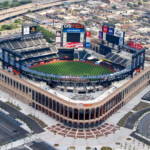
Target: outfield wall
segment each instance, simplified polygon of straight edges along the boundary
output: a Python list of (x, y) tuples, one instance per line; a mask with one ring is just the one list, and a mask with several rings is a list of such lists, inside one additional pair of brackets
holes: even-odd
[(18, 77), (11, 74), (4, 70), (0, 69), (0, 89), (14, 97), (20, 100), (38, 110), (63, 123), (66, 125), (76, 127), (92, 127), (96, 126), (100, 124), (104, 121), (110, 116), (114, 113), (126, 103), (130, 100), (147, 86), (150, 84), (150, 67), (148, 68), (147, 68), (143, 71), (130, 80), (118, 89), (102, 100), (98, 102), (93, 103), (92, 101), (89, 101), (85, 103), (83, 101), (82, 103), (70, 102), (54, 94), (52, 94)]

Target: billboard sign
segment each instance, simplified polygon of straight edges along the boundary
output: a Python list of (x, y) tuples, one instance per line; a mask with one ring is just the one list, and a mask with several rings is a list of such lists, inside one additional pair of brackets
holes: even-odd
[(29, 27), (24, 27), (23, 30), (23, 35), (27, 35), (31, 32), (30, 31)]
[(91, 47), (91, 43), (90, 42), (86, 42), (85, 46), (86, 48), (90, 48)]
[(104, 33), (108, 33), (108, 26), (103, 26), (103, 31)]
[(37, 32), (37, 27), (35, 26), (31, 26), (30, 29), (30, 34), (33, 34)]
[(86, 48), (90, 48), (91, 44), (90, 42), (91, 40), (91, 33), (92, 32), (88, 31), (86, 33), (86, 41), (85, 46)]
[(138, 43), (131, 41), (130, 41), (128, 45), (128, 46), (136, 49), (140, 50), (144, 47), (140, 44), (142, 43)]
[(104, 32), (99, 31), (99, 39), (102, 39), (102, 35), (104, 35), (102, 33)]
[(124, 38), (120, 37), (119, 40), (119, 45), (123, 45), (124, 43)]
[(106, 40), (106, 33), (103, 32), (103, 40)]
[(63, 27), (63, 32), (84, 32), (84, 25), (77, 23), (67, 23), (69, 24), (64, 24)]
[[(76, 47), (81, 48), (83, 48), (84, 36), (85, 31), (84, 29), (84, 25), (83, 25), (79, 23), (66, 23), (68, 24), (64, 24), (63, 27), (63, 47), (72, 48)], [(90, 32), (86, 34), (88, 34), (89, 37), (91, 33)]]
[(66, 43), (67, 37), (67, 33), (63, 33), (63, 47)]
[(87, 31), (86, 33), (86, 37), (91, 37), (91, 32)]
[(56, 31), (56, 37), (61, 37), (61, 31)]
[(91, 38), (87, 37), (86, 39), (86, 43), (89, 42), (90, 42)]
[(73, 28), (69, 28), (67, 29), (63, 29), (63, 32), (69, 32), (72, 33), (70, 32), (75, 33), (84, 32), (84, 30), (82, 29)]
[(68, 23), (63, 25), (63, 29), (73, 28), (80, 29), (84, 29), (84, 25), (77, 23)]
[(81, 33), (80, 36), (80, 42), (83, 42), (84, 40), (84, 33)]
[(67, 42), (62, 44), (64, 45), (62, 46), (69, 48), (75, 48), (73, 47), (79, 48), (83, 48), (83, 43), (79, 42)]
[(114, 35), (114, 28), (113, 27), (109, 27), (108, 30), (108, 34)]
[(122, 37), (123, 39), (124, 35), (124, 32), (118, 29), (115, 29), (114, 31), (114, 35), (118, 37)]
[(56, 44), (59, 48), (61, 44), (61, 31), (56, 31)]

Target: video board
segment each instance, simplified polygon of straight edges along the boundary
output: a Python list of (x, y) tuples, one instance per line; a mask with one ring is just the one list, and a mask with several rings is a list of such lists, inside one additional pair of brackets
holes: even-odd
[(68, 24), (64, 24), (63, 27), (63, 47), (72, 48), (74, 47), (83, 48), (84, 38), (85, 31), (84, 27), (85, 26), (79, 23), (66, 23)]
[(37, 32), (37, 27), (35, 26), (31, 26), (30, 29), (30, 34), (33, 34)]
[(106, 41), (110, 42), (108, 43), (112, 43), (118, 45), (119, 45), (119, 37), (114, 36), (109, 34), (107, 34), (106, 37)]
[(115, 25), (107, 23), (103, 23), (102, 27), (102, 31), (99, 31), (99, 36), (98, 38), (113, 44), (119, 45), (123, 45), (124, 43), (125, 32), (115, 27)]
[(22, 35), (24, 35), (35, 34), (37, 31), (37, 26), (34, 24), (25, 24), (27, 25), (23, 25), (22, 28)]
[(80, 33), (67, 33), (67, 42), (80, 42)]

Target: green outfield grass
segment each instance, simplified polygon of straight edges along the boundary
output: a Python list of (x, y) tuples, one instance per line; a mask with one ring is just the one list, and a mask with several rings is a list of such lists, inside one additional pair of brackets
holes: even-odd
[(83, 62), (57, 62), (49, 64), (48, 64), (35, 67), (32, 67), (31, 69), (46, 73), (48, 73), (58, 75), (65, 75), (80, 76), (84, 76), (89, 75), (87, 76), (94, 75), (99, 75), (112, 73), (112, 71), (106, 67), (101, 66), (97, 66), (93, 65)]

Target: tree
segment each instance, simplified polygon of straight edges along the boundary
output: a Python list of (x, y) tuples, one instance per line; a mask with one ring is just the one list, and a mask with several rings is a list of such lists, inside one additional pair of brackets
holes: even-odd
[(12, 29), (10, 25), (2, 25), (1, 28), (3, 30), (11, 30)]
[(88, 22), (89, 21), (86, 21), (84, 22), (87, 27)]
[(139, 0), (138, 5), (142, 5), (142, 2), (140, 1)]
[(46, 40), (46, 41), (50, 43), (53, 41), (51, 40), (55, 38), (55, 33), (54, 35), (51, 31), (44, 29), (46, 28), (39, 26), (41, 25), (37, 25), (37, 31), (42, 33), (44, 36), (43, 36)]
[(93, 16), (93, 17), (91, 18), (95, 20), (99, 18), (97, 16)]
[(113, 9), (117, 9), (116, 5), (113, 5), (112, 7)]
[(10, 2), (7, 1), (3, 2), (3, 7), (8, 7), (9, 3)]
[(19, 19), (17, 19), (13, 22), (16, 24), (22, 24), (22, 21)]
[(17, 0), (13, 0), (14, 3), (19, 1)]
[(138, 7), (138, 5), (137, 4), (133, 4), (133, 7)]
[(29, 8), (27, 12), (28, 13), (32, 13), (32, 12)]
[(131, 3), (127, 3), (127, 6), (130, 7), (133, 5)]

